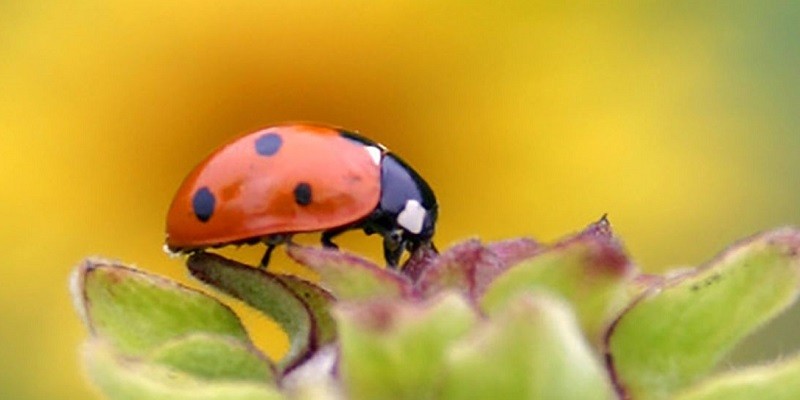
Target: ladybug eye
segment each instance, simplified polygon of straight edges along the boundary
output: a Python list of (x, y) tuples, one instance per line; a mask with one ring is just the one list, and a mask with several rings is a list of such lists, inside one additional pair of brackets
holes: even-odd
[(394, 230), (389, 233), (389, 240), (390, 240), (394, 243), (399, 244), (402, 240), (402, 231), (400, 230)]

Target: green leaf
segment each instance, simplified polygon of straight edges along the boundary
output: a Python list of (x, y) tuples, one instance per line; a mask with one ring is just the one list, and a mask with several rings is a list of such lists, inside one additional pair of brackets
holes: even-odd
[(320, 285), (329, 291), (339, 300), (356, 300), (390, 298), (398, 298), (410, 295), (412, 291), (411, 282), (404, 276), (390, 269), (382, 268), (364, 259), (351, 254), (331, 249), (308, 247), (294, 245), (287, 248), (288, 255), (296, 261), (314, 270), (321, 278)]
[(73, 274), (72, 289), (76, 307), (93, 335), (108, 341), (119, 351), (127, 355), (142, 355), (168, 341), (194, 333), (202, 332), (231, 337), (249, 344), (248, 337), (238, 318), (229, 308), (207, 295), (169, 280), (106, 261), (89, 259), (78, 267)]
[(424, 303), (389, 301), (341, 304), (335, 309), (340, 328), (341, 363), (340, 369), (345, 389), (352, 399), (427, 399), (434, 398), (444, 374), (443, 363), (447, 348), (455, 339), (465, 334), (476, 322), (476, 316), (470, 305), (458, 294), (448, 293)]
[(114, 352), (111, 347), (100, 340), (90, 340), (84, 349), (83, 360), (87, 371), (92, 380), (106, 397), (113, 400), (161, 400), (165, 399), (176, 400), (276, 400), (284, 398), (276, 390), (265, 383), (259, 383), (244, 381), (208, 381), (162, 365), (139, 361)]
[(269, 361), (252, 346), (229, 337), (197, 333), (170, 341), (155, 349), (146, 356), (145, 360), (155, 364), (160, 364), (205, 380), (246, 380), (275, 383), (275, 373)]
[(513, 299), (489, 321), (485, 321), (473, 334), (463, 339), (450, 349), (447, 360), (448, 374), (440, 398), (445, 399), (613, 399), (615, 394), (604, 370), (583, 337), (573, 315), (566, 304), (549, 296), (524, 294)]
[(316, 347), (313, 317), (306, 303), (278, 276), (261, 269), (252, 267), (209, 253), (198, 253), (188, 257), (187, 266), (194, 277), (248, 304), (276, 321), (288, 333), (290, 344), (289, 352), (277, 363), (281, 371), (291, 368), (307, 356)]
[(677, 400), (748, 400), (757, 399), (780, 400), (793, 400), (800, 399), (800, 356), (795, 356), (790, 359), (769, 365), (749, 368), (725, 373), (702, 382), (674, 398)]
[(491, 315), (503, 309), (509, 300), (515, 298), (521, 293), (530, 293), (543, 290), (555, 293), (569, 301), (577, 314), (581, 327), (592, 341), (599, 343), (608, 321), (622, 309), (628, 300), (627, 284), (632, 278), (634, 269), (621, 246), (611, 236), (594, 234), (591, 230), (592, 234), (581, 234), (560, 243), (510, 268), (490, 285), (480, 302), (481, 306)]
[(619, 388), (633, 399), (657, 399), (668, 398), (677, 390), (695, 382), (712, 370), (717, 362), (742, 338), (791, 305), (797, 296), (800, 282), (800, 230), (784, 229), (759, 235), (733, 247), (705, 266), (668, 279), (664, 284), (650, 289), (617, 320), (610, 330), (607, 346), (613, 372), (617, 376)]

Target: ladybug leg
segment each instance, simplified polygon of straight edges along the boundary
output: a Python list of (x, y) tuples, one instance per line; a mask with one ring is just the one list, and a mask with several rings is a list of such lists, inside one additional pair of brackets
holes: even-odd
[(272, 253), (277, 246), (282, 244), (286, 244), (293, 245), (292, 236), (289, 232), (285, 234), (277, 234), (266, 236), (262, 239), (263, 243), (267, 246), (267, 248), (258, 267), (266, 269), (269, 263)]
[(267, 244), (267, 248), (260, 262), (259, 267), (259, 268), (266, 269), (269, 263), (271, 256), (272, 253), (277, 245), (278, 244)]
[(338, 245), (332, 242), (332, 239), (337, 236), (348, 230), (347, 228), (342, 227), (340, 228), (336, 228), (328, 230), (323, 232), (321, 238), (321, 244), (326, 248), (335, 249), (339, 249)]

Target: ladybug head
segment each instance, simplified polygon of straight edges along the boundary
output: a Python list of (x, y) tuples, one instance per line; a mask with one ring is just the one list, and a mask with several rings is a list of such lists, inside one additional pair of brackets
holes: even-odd
[(380, 201), (376, 209), (365, 223), (364, 228), (367, 233), (380, 233), (384, 239), (384, 254), (387, 264), (392, 267), (396, 267), (405, 249), (413, 253), (423, 246), (430, 246), (435, 230), (435, 225), (438, 213), (438, 205), (434, 194), (430, 187), (417, 172), (392, 153), (385, 153), (381, 162), (381, 194)]

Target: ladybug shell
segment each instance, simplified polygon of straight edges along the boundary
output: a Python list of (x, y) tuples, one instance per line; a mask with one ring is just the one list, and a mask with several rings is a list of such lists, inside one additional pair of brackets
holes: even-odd
[(189, 174), (176, 193), (167, 215), (167, 246), (172, 250), (188, 250), (256, 240), (269, 235), (316, 231), (347, 225), (358, 221), (369, 215), (377, 206), (381, 194), (380, 173), (381, 148), (343, 136), (342, 132), (331, 127), (303, 124), (291, 124), (267, 128), (238, 138), (219, 148)]

